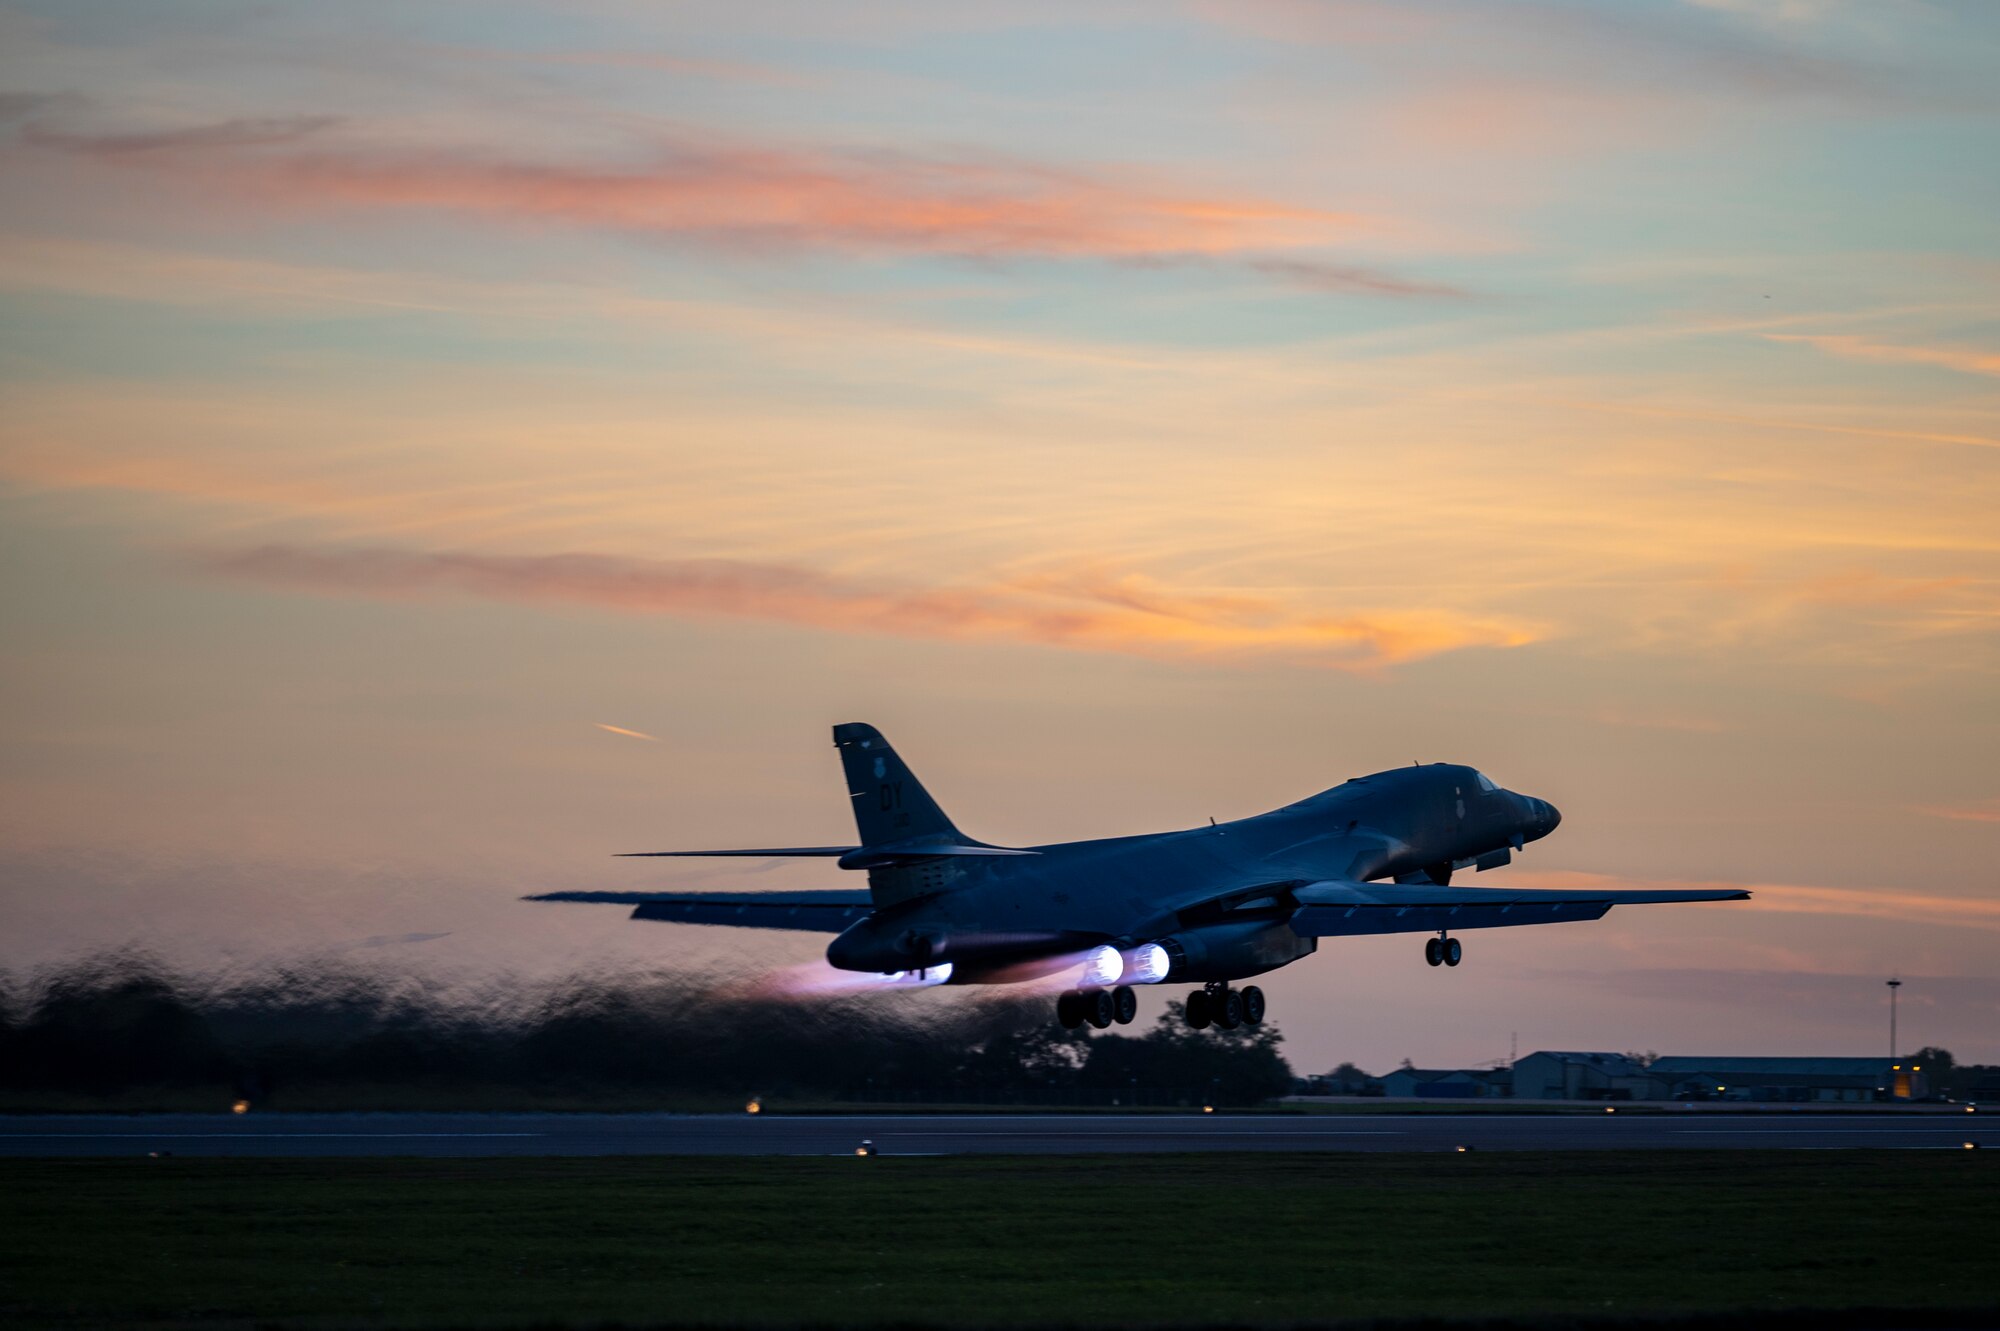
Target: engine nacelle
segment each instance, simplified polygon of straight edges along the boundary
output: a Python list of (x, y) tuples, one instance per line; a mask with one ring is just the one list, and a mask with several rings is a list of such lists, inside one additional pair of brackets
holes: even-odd
[(1285, 920), (1260, 920), (1220, 923), (1187, 930), (1159, 941), (1169, 960), (1167, 982), (1201, 982), (1235, 980), (1274, 970), (1315, 951), (1318, 939), (1299, 936)]

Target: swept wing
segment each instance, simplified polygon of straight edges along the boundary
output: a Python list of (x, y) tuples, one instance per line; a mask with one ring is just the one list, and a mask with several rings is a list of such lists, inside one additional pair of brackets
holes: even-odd
[(1433, 931), (1598, 919), (1616, 905), (1749, 899), (1748, 891), (1728, 889), (1687, 889), (1620, 891), (1582, 889), (1449, 888), (1425, 884), (1325, 881), (1294, 888), (1293, 896), (1299, 904), (1290, 921), (1294, 932), (1310, 937)]
[(658, 892), (636, 891), (562, 891), (530, 896), (525, 900), (634, 905), (631, 918), (697, 924), (839, 933), (872, 910), (869, 891), (864, 890), (816, 890), (785, 892)]

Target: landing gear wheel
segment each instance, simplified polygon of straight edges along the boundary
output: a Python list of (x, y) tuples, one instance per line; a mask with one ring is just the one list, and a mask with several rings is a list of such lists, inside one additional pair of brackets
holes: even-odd
[(1116, 1017), (1116, 1003), (1110, 991), (1099, 989), (1083, 994), (1083, 1009), (1086, 1018), (1094, 1028), (1104, 1029), (1112, 1025)]
[(1065, 990), (1058, 998), (1056, 1007), (1058, 1023), (1066, 1030), (1073, 1030), (1083, 1023), (1084, 1017), (1082, 996), (1077, 990)]
[(1215, 1025), (1225, 1030), (1237, 1028), (1244, 1021), (1244, 1006), (1241, 992), (1233, 989), (1226, 989), (1211, 1003), (1212, 1015)]
[(1433, 967), (1439, 966), (1443, 961), (1444, 946), (1442, 940), (1438, 938), (1432, 938), (1425, 940), (1424, 953), (1427, 964)]
[(1185, 1019), (1190, 1029), (1199, 1030), (1207, 1028), (1211, 1023), (1212, 1017), (1209, 996), (1205, 990), (1194, 990), (1188, 996), (1185, 1003)]
[(1462, 946), (1460, 940), (1454, 938), (1445, 940), (1443, 946), (1443, 960), (1445, 965), (1455, 967), (1460, 964), (1462, 956)]
[(1121, 1025), (1131, 1024), (1136, 1017), (1137, 1005), (1136, 993), (1131, 986), (1122, 985), (1112, 991), (1114, 1006), (1114, 1020)]
[(1266, 1009), (1266, 998), (1260, 987), (1252, 985), (1240, 990), (1243, 1024), (1254, 1027), (1262, 1024)]

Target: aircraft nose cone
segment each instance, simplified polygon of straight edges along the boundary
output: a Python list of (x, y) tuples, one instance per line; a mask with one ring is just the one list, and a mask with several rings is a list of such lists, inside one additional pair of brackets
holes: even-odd
[(1561, 821), (1561, 813), (1555, 806), (1544, 800), (1538, 800), (1541, 814), (1542, 834), (1546, 835), (1554, 830)]

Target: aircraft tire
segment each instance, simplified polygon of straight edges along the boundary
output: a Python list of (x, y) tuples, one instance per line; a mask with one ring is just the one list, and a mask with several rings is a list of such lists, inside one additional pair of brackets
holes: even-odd
[(1057, 1000), (1057, 1020), (1065, 1030), (1072, 1030), (1078, 1027), (1084, 1019), (1082, 996), (1077, 990), (1065, 990)]
[(1197, 989), (1188, 994), (1185, 1005), (1185, 1018), (1188, 1026), (1195, 1030), (1206, 1029), (1211, 1023), (1211, 1017), (1209, 996), (1206, 991)]
[(1116, 1001), (1110, 991), (1099, 989), (1084, 994), (1082, 1001), (1084, 1014), (1092, 1026), (1098, 1029), (1108, 1028), (1116, 1019)]
[(1427, 964), (1433, 967), (1439, 966), (1443, 960), (1443, 950), (1442, 941), (1437, 938), (1430, 938), (1425, 941), (1424, 953)]
[(1260, 987), (1252, 985), (1240, 990), (1244, 1024), (1254, 1027), (1262, 1024), (1267, 1008), (1265, 995)]
[(1130, 1025), (1136, 1016), (1137, 1004), (1136, 994), (1131, 986), (1121, 985), (1112, 991), (1115, 1010), (1115, 1021), (1121, 1025)]
[(1443, 948), (1443, 960), (1445, 965), (1455, 967), (1459, 965), (1462, 957), (1462, 944), (1457, 938), (1445, 940)]
[(1242, 1023), (1244, 1008), (1241, 992), (1234, 989), (1226, 989), (1211, 1005), (1214, 1024), (1221, 1029), (1234, 1029)]

